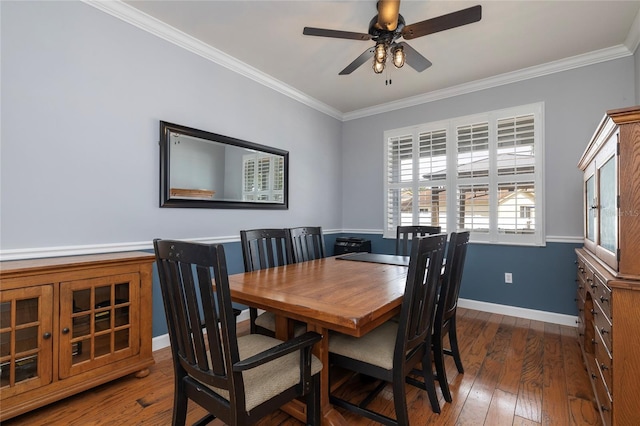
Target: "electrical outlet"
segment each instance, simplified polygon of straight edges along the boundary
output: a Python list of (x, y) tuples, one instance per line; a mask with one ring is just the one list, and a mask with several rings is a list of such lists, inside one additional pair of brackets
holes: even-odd
[(505, 273), (505, 283), (512, 283), (513, 281), (512, 273), (506, 272)]

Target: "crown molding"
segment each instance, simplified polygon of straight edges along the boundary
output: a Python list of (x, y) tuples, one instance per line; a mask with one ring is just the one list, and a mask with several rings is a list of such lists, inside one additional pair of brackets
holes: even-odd
[(224, 67), (325, 114), (341, 121), (348, 121), (419, 105), (461, 95), (543, 76), (629, 56), (635, 51), (640, 43), (640, 12), (637, 14), (624, 44), (568, 58), (451, 87), (429, 92), (419, 95), (371, 107), (344, 113), (309, 96), (304, 93), (217, 49), (157, 19), (150, 16), (119, 0), (102, 1), (98, 0), (81, 0), (86, 4), (96, 8), (134, 26)]
[(119, 0), (104, 1), (98, 0), (82, 0), (83, 2), (134, 26), (150, 33), (160, 38), (239, 74), (325, 114), (342, 121), (342, 113), (336, 109), (327, 105), (239, 60), (145, 13)]
[(388, 103), (350, 112), (343, 115), (343, 121), (347, 121), (401, 109), (478, 91), (526, 80), (573, 69), (629, 56), (633, 54), (625, 45), (617, 46), (583, 54), (512, 72), (506, 73), (456, 86), (438, 90)]

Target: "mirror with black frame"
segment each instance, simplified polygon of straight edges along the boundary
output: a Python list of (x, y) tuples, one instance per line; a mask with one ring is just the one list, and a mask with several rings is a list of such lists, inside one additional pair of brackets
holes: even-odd
[(288, 209), (288, 151), (163, 121), (160, 121), (160, 207), (279, 209)]

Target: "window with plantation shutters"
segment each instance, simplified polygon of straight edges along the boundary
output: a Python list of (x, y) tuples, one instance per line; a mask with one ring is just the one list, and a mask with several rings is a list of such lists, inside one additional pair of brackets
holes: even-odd
[(280, 156), (267, 154), (257, 153), (243, 156), (243, 180), (242, 184), (243, 192), (243, 200), (248, 201), (276, 201), (281, 202), (284, 198), (284, 159)]
[(543, 103), (533, 104), (385, 132), (385, 237), (394, 238), (396, 225), (426, 225), (441, 226), (443, 232), (450, 233), (459, 230), (470, 230), (472, 241), (494, 243), (544, 245), (542, 180), (543, 140)]

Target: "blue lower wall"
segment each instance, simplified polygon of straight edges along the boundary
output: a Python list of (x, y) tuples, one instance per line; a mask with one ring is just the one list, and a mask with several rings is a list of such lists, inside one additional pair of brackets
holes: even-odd
[[(577, 315), (577, 308), (574, 300), (576, 288), (575, 283), (575, 249), (581, 244), (565, 243), (549, 243), (544, 247), (511, 246), (484, 244), (469, 244), (460, 297), (466, 299), (569, 315)], [(385, 239), (380, 235), (350, 234), (325, 234), (325, 240), (327, 255), (333, 255), (335, 239), (342, 236), (357, 237), (371, 240), (372, 252), (393, 254), (395, 250), (395, 239)], [(153, 300), (153, 337), (167, 334), (166, 323), (157, 275), (154, 267)], [(229, 274), (239, 273), (244, 271), (240, 242), (224, 243)], [(513, 284), (504, 284), (504, 272), (511, 272), (513, 276)]]

